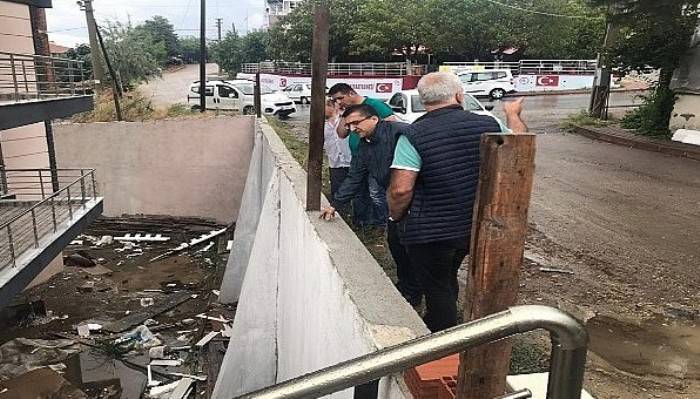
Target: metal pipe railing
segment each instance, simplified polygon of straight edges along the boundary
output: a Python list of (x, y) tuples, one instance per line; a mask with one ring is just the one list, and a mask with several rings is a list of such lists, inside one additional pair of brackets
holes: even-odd
[(506, 311), (498, 313), (436, 333), (422, 337), (372, 353), (257, 391), (237, 397), (241, 399), (271, 399), (316, 398), (369, 382), (473, 347), (538, 329), (545, 329), (550, 333), (552, 348), (547, 394), (547, 399), (580, 399), (585, 366), (588, 337), (584, 326), (567, 313), (551, 307), (536, 305), (515, 306)]
[(0, 52), (0, 100), (11, 100), (15, 102), (26, 100), (66, 96), (85, 95), (91, 90), (90, 82), (84, 80), (84, 73), (85, 65), (84, 61), (40, 55)]
[[(43, 237), (58, 230), (58, 225), (66, 220), (72, 220), (80, 208), (85, 209), (88, 201), (96, 199), (97, 197), (94, 169), (1, 169), (7, 179), (7, 187), (9, 192), (18, 194), (17, 202), (31, 201), (35, 198), (42, 199), (0, 225), (0, 232), (6, 232), (6, 238), (9, 249), (9, 259), (0, 259), (0, 268), (10, 264), (17, 266), (17, 259), (25, 251), (32, 247), (38, 248)], [(44, 171), (54, 172), (56, 176), (69, 179), (67, 183), (60, 189), (47, 196), (45, 184), (53, 184), (44, 180)], [(26, 184), (37, 181), (41, 186), (13, 186), (17, 184)], [(0, 244), (0, 252), (3, 256), (8, 255)], [(80, 202), (78, 208), (74, 210), (73, 202)], [(71, 188), (75, 194), (80, 190), (79, 198), (72, 195)], [(7, 206), (13, 206), (9, 201)]]

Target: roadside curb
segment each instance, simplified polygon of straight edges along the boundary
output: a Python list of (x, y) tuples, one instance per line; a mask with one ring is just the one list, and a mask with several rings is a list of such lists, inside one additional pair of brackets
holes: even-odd
[(602, 131), (597, 129), (578, 126), (574, 126), (572, 130), (575, 133), (592, 139), (644, 150), (662, 153), (675, 156), (688, 158), (700, 161), (700, 146), (673, 142), (667, 142), (645, 137), (641, 137), (621, 132), (618, 134)]
[[(509, 94), (507, 97), (519, 97), (542, 96), (564, 95), (571, 94), (591, 94), (591, 90), (586, 89), (584, 90), (568, 90), (554, 91), (532, 92), (517, 92)], [(611, 92), (614, 93), (644, 92), (648, 91), (650, 89), (612, 89)]]

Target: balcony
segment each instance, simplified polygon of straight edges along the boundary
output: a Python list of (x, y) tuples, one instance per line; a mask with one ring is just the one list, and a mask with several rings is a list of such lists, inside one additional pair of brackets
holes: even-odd
[(92, 110), (93, 103), (91, 83), (85, 73), (85, 67), (83, 61), (54, 57), (8, 53), (0, 52), (0, 130), (12, 128), (55, 118), (67, 117), (77, 113)]
[(102, 213), (102, 198), (97, 196), (95, 173), (93, 169), (17, 169), (0, 171), (0, 188), (4, 196), (0, 203), (0, 308), (4, 307), (36, 277), (79, 233), (85, 227)]

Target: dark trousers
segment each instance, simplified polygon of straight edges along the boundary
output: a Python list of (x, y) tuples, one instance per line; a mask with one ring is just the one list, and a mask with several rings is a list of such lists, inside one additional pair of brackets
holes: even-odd
[(347, 176), (349, 171), (349, 167), (329, 168), (330, 181), (331, 191), (331, 198), (333, 198)]
[(400, 242), (398, 232), (398, 223), (389, 221), (387, 227), (387, 240), (389, 249), (396, 264), (397, 270), (397, 276), (398, 280), (396, 286), (399, 291), (406, 300), (413, 306), (417, 306), (421, 302), (423, 293), (417, 276), (412, 265), (405, 247)]
[(406, 245), (406, 249), (413, 267), (416, 272), (424, 293), (426, 301), (426, 313), (423, 320), (432, 333), (457, 325), (457, 308), (458, 290), (457, 271), (468, 252), (466, 248), (467, 240), (463, 241), (459, 240), (442, 241), (423, 244), (414, 244)]

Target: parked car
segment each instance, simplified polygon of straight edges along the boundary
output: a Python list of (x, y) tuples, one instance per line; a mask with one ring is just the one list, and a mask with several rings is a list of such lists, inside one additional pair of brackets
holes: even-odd
[[(205, 91), (205, 103), (207, 109), (230, 110), (236, 110), (245, 115), (251, 115), (255, 113), (254, 96), (254, 83), (246, 80), (214, 80), (206, 82)], [(267, 115), (273, 115), (284, 118), (297, 111), (293, 101), (286, 94), (279, 92), (275, 92), (267, 87), (261, 85), (261, 100), (262, 112)], [(190, 92), (187, 97), (189, 103), (193, 103), (193, 107), (199, 107), (199, 103), (200, 99), (199, 92), (200, 87), (199, 82), (195, 82), (190, 85)]]
[(311, 83), (293, 83), (282, 90), (286, 95), (294, 101), (304, 104), (310, 104), (311, 100)]
[[(400, 119), (409, 123), (412, 123), (427, 112), (423, 104), (420, 99), (419, 94), (417, 90), (407, 90), (396, 93), (392, 96), (388, 103)], [(490, 112), (494, 107), (490, 104), (484, 106), (473, 96), (469, 94), (465, 94), (465, 99), (463, 105), (464, 109), (479, 114), (484, 115), (495, 116)]]
[(465, 93), (476, 96), (487, 95), (494, 99), (501, 99), (508, 93), (515, 92), (515, 82), (510, 69), (494, 69), (491, 70), (464, 72), (457, 73), (460, 79), (464, 88)]

